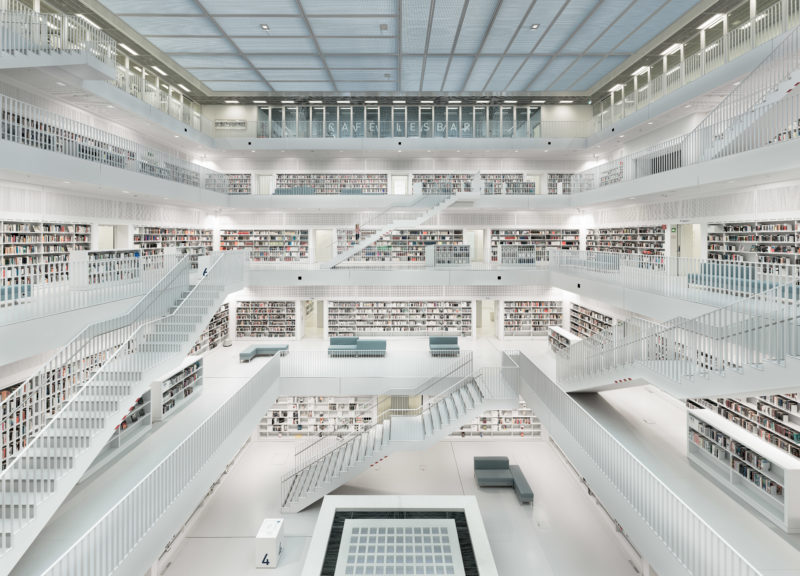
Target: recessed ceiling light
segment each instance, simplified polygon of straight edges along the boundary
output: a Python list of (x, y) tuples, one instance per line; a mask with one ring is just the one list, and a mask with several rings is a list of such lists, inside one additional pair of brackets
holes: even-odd
[(504, 100), (504, 103), (507, 104), (516, 104), (517, 102), (517, 100)]
[(646, 73), (650, 70), (649, 66), (643, 66), (631, 73), (631, 76), (638, 76), (642, 74)]
[(142, 72), (142, 68), (141, 68), (138, 66), (135, 65), (133, 66), (134, 70), (141, 72)]
[(682, 45), (678, 43), (675, 43), (660, 53), (661, 56), (667, 56), (672, 54), (682, 49)]
[(186, 92), (191, 92), (191, 90), (187, 87), (182, 84), (178, 83), (177, 86), (181, 89)]
[(684, 108), (688, 108), (687, 109), (691, 107), (691, 104), (688, 104), (684, 106)]
[(284, 104), (293, 104), (296, 102), (293, 100), (281, 100), (281, 103)]
[(545, 149), (544, 152), (546, 153), (550, 150)]
[(255, 153), (255, 150), (251, 150), (251, 153)]
[(431, 151), (432, 150), (427, 150), (427, 153), (430, 153)]
[(622, 134), (618, 136), (621, 138), (624, 138), (625, 136), (626, 135)]
[(649, 125), (653, 125), (655, 123), (651, 122), (646, 123)]
[(239, 101), (237, 100), (225, 100), (224, 102), (227, 104), (239, 104)]
[(59, 86), (64, 87), (66, 86), (66, 83), (59, 81), (58, 81), (55, 83)]
[(266, 104), (266, 101), (264, 100), (254, 100), (253, 103), (256, 104)]
[(261, 24), (260, 26), (262, 30), (266, 31), (270, 31), (270, 28), (268, 24)]
[(460, 104), (463, 102), (460, 100), (450, 100), (449, 99), (448, 104)]
[(627, 199), (631, 200), (635, 200), (635, 197), (630, 197)]
[(309, 100), (309, 104), (322, 104), (322, 100)]
[(376, 104), (379, 102), (376, 100), (365, 100), (365, 104)]
[(476, 100), (476, 104), (489, 104), (490, 102), (490, 100)]
[(713, 16), (700, 25), (697, 29), (702, 30), (712, 27), (717, 24), (723, 21), (726, 15), (721, 13)]
[(393, 103), (396, 104), (406, 104), (406, 100), (393, 100)]
[(546, 101), (542, 100), (533, 100), (529, 103), (534, 104), (545, 104)]
[(151, 66), (153, 70), (154, 70), (162, 76), (167, 76), (167, 73), (163, 71), (163, 70), (156, 66)]
[(93, 27), (100, 30), (100, 26), (99, 26), (91, 20), (82, 14), (77, 14), (78, 17), (82, 19)]
[(514, 150), (515, 153), (518, 153), (520, 151), (518, 150)]
[(337, 104), (349, 104), (351, 103), (350, 100), (337, 100)]
[(125, 194), (129, 194), (129, 191), (126, 190), (122, 190), (122, 193)]
[(108, 108), (114, 108), (114, 106), (109, 104), (110, 105), (105, 106)]
[(174, 135), (174, 139), (175, 137), (176, 139), (179, 138), (179, 135)]
[(279, 152), (284, 153), (285, 153), (285, 150), (282, 150)]
[(117, 45), (129, 53), (134, 56), (138, 56), (139, 54), (131, 48), (125, 44), (118, 41)]
[(562, 104), (571, 104), (575, 101), (571, 100), (560, 100), (559, 103)]
[(536, 23), (534, 23), (530, 25), (530, 29), (532, 30), (536, 30), (539, 28), (540, 24)]
[(64, 183), (66, 184), (70, 184), (70, 181), (66, 181), (65, 179)]
[(739, 81), (737, 81), (733, 83), (734, 86), (738, 86), (742, 83)]

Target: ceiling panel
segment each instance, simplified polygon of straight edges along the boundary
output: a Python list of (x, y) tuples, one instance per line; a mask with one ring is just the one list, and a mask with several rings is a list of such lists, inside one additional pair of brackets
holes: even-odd
[[(487, 36), (483, 52), (502, 54), (506, 49), (514, 38), (518, 28), (525, 18), (527, 12), (534, 0), (505, 0), (498, 11), (492, 27)], [(521, 29), (519, 33), (524, 33)]]
[(300, 0), (307, 15), (322, 14), (375, 14), (382, 15), (395, 13), (396, 0)]
[(240, 50), (246, 53), (279, 54), (285, 54), (298, 53), (305, 54), (317, 52), (313, 39), (309, 37), (281, 38), (272, 37), (266, 37), (262, 38), (233, 38), (233, 40)]
[(483, 0), (479, 2), (471, 1), (467, 7), (465, 16), (458, 39), (457, 38), (455, 52), (462, 54), (475, 54), (479, 49), (490, 22), (493, 14), (498, 4), (498, 0)]
[(481, 56), (476, 61), (465, 87), (466, 91), (482, 91), (485, 84), (493, 72), (495, 67), (500, 59), (498, 56)]
[[(397, 35), (395, 18), (389, 17), (329, 17), (325, 18), (309, 18), (313, 33), (318, 36), (343, 36), (347, 37), (358, 36), (383, 36), (387, 37)], [(381, 25), (385, 26), (386, 30), (381, 30)]]
[(397, 58), (393, 55), (330, 55), (325, 57), (327, 64), (332, 68), (395, 68), (397, 65)]
[[(210, 14), (252, 14), (291, 15), (299, 14), (299, 9), (296, 0), (270, 0), (267, 2), (256, 0), (199, 0), (201, 3)], [(170, 4), (175, 0), (169, 0), (164, 2)], [(134, 3), (129, 0), (123, 0), (129, 3)], [(137, 3), (142, 0), (136, 0)]]
[(156, 35), (165, 36), (174, 36), (179, 29), (184, 34), (190, 34), (194, 36), (220, 36), (219, 30), (208, 17), (180, 16), (124, 16), (123, 20), (142, 34), (146, 36)]
[(384, 82), (346, 82), (337, 82), (337, 86), (341, 92), (382, 92), (394, 90), (396, 85), (394, 81)]
[[(654, 13), (651, 6), (651, 12), (647, 15), (652, 17), (645, 21), (640, 29), (636, 31), (618, 47), (618, 51), (625, 52), (634, 52), (640, 49), (666, 26), (671, 24), (695, 3), (693, 0), (670, 0), (659, 13)], [(638, 1), (642, 4), (642, 0)]]
[(423, 61), (423, 56), (405, 56), (402, 61), (401, 78), (401, 90), (408, 93), (419, 91)]
[(192, 0), (170, 0), (168, 3), (163, 0), (139, 0), (132, 2), (129, 0), (104, 0), (102, 3), (109, 9), (118, 15), (125, 14), (168, 14), (201, 15), (202, 11), (196, 3)]
[(590, 49), (590, 45), (618, 18), (622, 15), (626, 8), (634, 4), (635, 0), (604, 0), (603, 5), (603, 9), (596, 12), (589, 21), (585, 22), (579, 31), (571, 37), (563, 51), (574, 53), (581, 53)]
[(574, 84), (572, 90), (588, 90), (607, 75), (610, 73), (627, 59), (625, 56), (611, 56), (604, 59)]
[(324, 68), (324, 63), (320, 57), (315, 55), (277, 54), (271, 54), (267, 55), (254, 55), (249, 58), (255, 68), (295, 68), (299, 69), (306, 68)]
[(428, 24), (430, 19), (430, 12), (431, 0), (407, 0), (403, 3), (402, 18), (402, 35), (401, 42), (402, 50), (407, 53), (419, 52), (424, 49), (427, 37)]
[(223, 68), (219, 69), (190, 69), (189, 71), (197, 78), (202, 81), (263, 81), (263, 79), (257, 72), (252, 69), (228, 69)]
[(543, 69), (530, 85), (528, 89), (534, 91), (542, 91), (547, 90), (550, 85), (576, 60), (571, 56), (560, 56), (552, 59), (550, 63)]
[(555, 21), (547, 29), (536, 51), (543, 53), (547, 53), (554, 54), (567, 42), (577, 30), (582, 21), (589, 15), (594, 7), (598, 4), (599, 0), (572, 0), (564, 9)]
[(569, 90), (571, 86), (583, 76), (602, 59), (600, 56), (586, 56), (575, 60), (571, 66), (547, 89), (550, 91), (564, 91)]
[(202, 55), (179, 55), (172, 57), (176, 62), (187, 69), (192, 68), (250, 68), (250, 64), (244, 58), (234, 55), (216, 55), (204, 54)]
[[(656, 21), (660, 21), (660, 11), (656, 10), (669, 1), (667, 0), (655, 0), (651, 1), (643, 0), (638, 0), (619, 20), (614, 27), (603, 35), (593, 47), (593, 52), (600, 53), (606, 53), (612, 51), (640, 26), (643, 22), (653, 15)], [(669, 24), (664, 24), (665, 28)]]
[[(561, 10), (564, 6), (563, 0), (537, 0), (536, 4), (527, 17), (520, 32), (514, 39), (508, 51), (513, 54), (529, 54), (536, 44), (544, 37)], [(537, 24), (540, 26), (535, 30), (531, 29), (531, 24)]]
[(428, 56), (426, 60), (422, 89), (424, 91), (440, 91), (449, 58), (448, 56)]
[(507, 55), (500, 61), (494, 74), (489, 80), (488, 90), (494, 92), (504, 91), (506, 87), (525, 59), (525, 56), (519, 55)]
[(268, 23), (270, 30), (267, 34), (261, 28), (262, 23), (259, 19), (251, 17), (218, 17), (216, 20), (225, 33), (231, 36), (252, 36), (271, 37), (294, 36), (309, 36), (310, 32), (303, 19), (298, 17), (272, 17), (265, 19), (263, 23)]
[(295, 80), (306, 81), (329, 81), (330, 77), (325, 69), (260, 69), (260, 73), (270, 82)]
[(549, 60), (548, 56), (530, 56), (524, 63), (520, 69), (512, 79), (507, 87), (508, 91), (525, 91), (538, 73), (542, 70)]
[(355, 38), (318, 38), (319, 45), (323, 53), (363, 53), (392, 54), (396, 52), (397, 45), (396, 38), (366, 38), (359, 37)]
[(222, 81), (210, 81), (205, 83), (212, 90), (224, 92), (266, 92), (270, 91), (269, 86), (264, 82), (244, 82), (238, 81), (234, 82)]
[[(464, 0), (437, 0), (435, 4), (428, 47), (428, 52), (434, 54), (449, 54), (453, 47), (460, 17), (463, 8)], [(425, 45), (423, 44), (416, 48), (415, 52), (420, 52), (424, 51)]]
[(329, 82), (303, 82), (293, 81), (287, 82), (275, 81), (270, 83), (276, 91), (282, 92), (309, 93), (331, 91), (333, 91), (333, 85)]
[(455, 55), (451, 60), (443, 88), (442, 90), (457, 93), (461, 91), (466, 81), (474, 58), (470, 56), (461, 56)]
[(172, 37), (150, 37), (147, 39), (158, 48), (164, 52), (169, 54), (176, 53), (199, 53), (228, 54), (236, 52), (234, 48), (229, 41), (223, 38), (174, 36)]
[[(373, 81), (396, 80), (396, 71), (393, 69), (365, 69), (361, 70), (355, 69), (331, 69), (331, 72), (336, 82), (343, 81)], [(389, 77), (385, 77), (388, 73)]]

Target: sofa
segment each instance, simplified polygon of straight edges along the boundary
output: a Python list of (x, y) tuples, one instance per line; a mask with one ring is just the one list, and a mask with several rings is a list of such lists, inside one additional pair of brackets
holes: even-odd
[(274, 195), (312, 195), (316, 194), (315, 188), (308, 186), (295, 186), (297, 187), (291, 187), (286, 188), (284, 187), (274, 189)]
[(533, 492), (519, 466), (509, 464), (508, 457), (490, 456), (475, 456), (474, 461), (474, 474), (479, 487), (513, 487), (520, 503), (532, 503), (534, 498)]
[(258, 356), (272, 356), (279, 353), (283, 355), (284, 352), (288, 351), (288, 345), (275, 345), (257, 344), (249, 347), (241, 352), (239, 356), (240, 362), (248, 362)]
[(460, 354), (460, 350), (457, 336), (429, 336), (429, 349), (432, 356), (455, 356)]
[(329, 356), (334, 357), (383, 357), (386, 353), (386, 340), (364, 340), (357, 337), (331, 337), (328, 352)]

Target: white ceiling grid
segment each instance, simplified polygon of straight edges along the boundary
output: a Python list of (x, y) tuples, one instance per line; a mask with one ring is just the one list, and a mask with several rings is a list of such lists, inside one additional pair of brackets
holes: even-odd
[(214, 92), (249, 94), (277, 92), (298, 95), (332, 93), (415, 94), (446, 91), (451, 93), (502, 94), (531, 91), (568, 93), (586, 91), (699, 2), (694, 0), (336, 0), (100, 0), (111, 11)]

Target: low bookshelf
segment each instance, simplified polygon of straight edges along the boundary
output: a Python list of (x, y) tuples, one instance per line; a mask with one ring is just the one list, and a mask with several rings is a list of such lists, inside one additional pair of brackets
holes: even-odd
[(309, 260), (309, 231), (297, 229), (223, 229), (220, 235), (220, 250), (251, 249), (250, 259), (254, 262), (296, 262)]
[(581, 340), (581, 339), (560, 326), (548, 326), (548, 342), (552, 351), (557, 352), (572, 345), (573, 344)]
[(181, 254), (189, 254), (193, 268), (198, 268), (198, 257), (209, 254), (213, 247), (213, 231), (209, 229), (195, 228), (180, 228), (145, 226), (136, 226), (133, 242), (141, 251), (143, 255), (161, 254), (167, 247), (176, 247)]
[(549, 228), (545, 229), (492, 229), (490, 239), (490, 257), (492, 262), (497, 262), (500, 257), (504, 247), (510, 246), (517, 247), (533, 247), (537, 250), (541, 249), (543, 251), (549, 248), (559, 248), (565, 250), (579, 250), (579, 240), (580, 234), (578, 229), (564, 229)]
[(356, 432), (362, 431), (364, 427), (373, 424), (377, 416), (377, 396), (287, 396), (279, 397), (260, 423), (259, 431), (261, 437), (290, 436), (310, 436), (345, 435)]
[(215, 348), (222, 343), (229, 333), (229, 318), (230, 310), (229, 303), (225, 302), (215, 313), (207, 326), (203, 331), (191, 351), (189, 355), (195, 355)]
[(553, 300), (520, 300), (516, 301), (505, 301), (503, 315), (503, 336), (529, 336), (546, 334), (549, 326), (562, 324), (563, 319), (562, 302)]
[(347, 301), (335, 300), (328, 303), (327, 314), (327, 322), (328, 336), (376, 336), (438, 334), (462, 336), (471, 336), (473, 307), (471, 301), (459, 300), (425, 301)]
[(152, 415), (153, 421), (160, 421), (175, 413), (175, 411), (182, 408), (198, 395), (202, 389), (203, 379), (203, 359), (199, 356), (188, 356), (178, 367), (170, 371), (161, 377), (156, 379), (151, 388)]
[(587, 307), (575, 303), (571, 303), (570, 310), (570, 332), (582, 338), (589, 338), (613, 326), (616, 322), (612, 317)]
[(588, 251), (602, 251), (649, 255), (664, 255), (665, 226), (645, 226), (589, 229), (587, 233), (586, 246)]
[(517, 407), (510, 409), (495, 409), (486, 411), (471, 422), (460, 427), (460, 429), (452, 433), (451, 436), (488, 437), (514, 437), (541, 438), (541, 423), (532, 410), (527, 405), (521, 398)]

